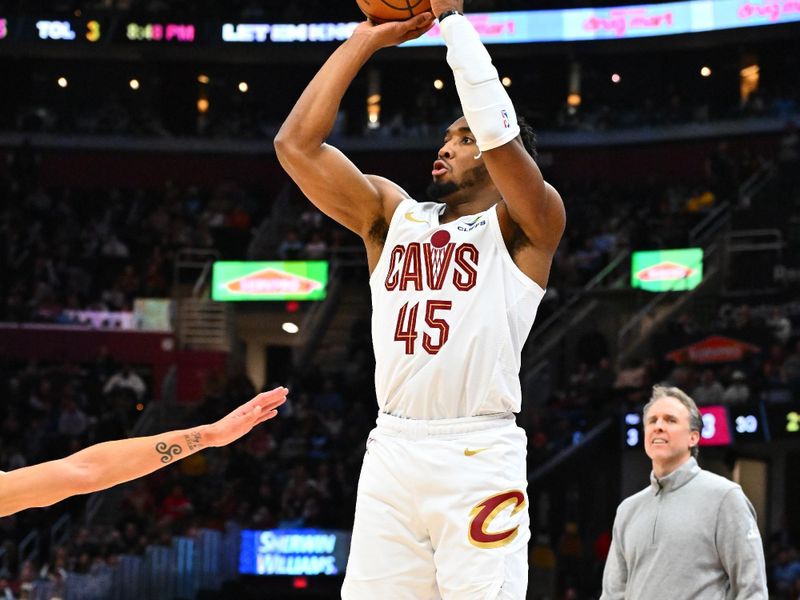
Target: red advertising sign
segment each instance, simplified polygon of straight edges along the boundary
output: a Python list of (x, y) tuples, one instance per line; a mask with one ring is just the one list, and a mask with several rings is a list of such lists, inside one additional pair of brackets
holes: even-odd
[(712, 335), (702, 340), (670, 352), (665, 356), (670, 360), (677, 363), (714, 363), (735, 362), (742, 361), (747, 355), (761, 351), (758, 346), (720, 335)]
[(671, 281), (683, 279), (687, 279), (696, 273), (698, 269), (693, 269), (687, 266), (668, 261), (664, 261), (656, 265), (654, 265), (640, 271), (636, 276), (643, 281)]

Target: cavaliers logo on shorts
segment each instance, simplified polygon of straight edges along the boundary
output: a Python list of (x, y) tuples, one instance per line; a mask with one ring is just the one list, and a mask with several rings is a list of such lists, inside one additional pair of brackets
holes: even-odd
[(518, 490), (510, 490), (492, 496), (478, 503), (470, 512), (471, 518), (468, 529), (468, 536), (471, 544), (480, 548), (496, 548), (509, 544), (518, 534), (519, 526), (498, 532), (487, 531), (491, 523), (499, 513), (508, 507), (514, 505), (511, 515), (515, 515), (525, 507), (526, 503), (524, 494)]

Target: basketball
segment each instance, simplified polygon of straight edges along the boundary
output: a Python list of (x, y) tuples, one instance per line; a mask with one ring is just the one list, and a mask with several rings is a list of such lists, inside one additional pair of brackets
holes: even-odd
[(378, 24), (390, 21), (401, 21), (409, 19), (417, 15), (431, 10), (430, 0), (357, 0), (358, 5), (362, 12), (374, 23)]

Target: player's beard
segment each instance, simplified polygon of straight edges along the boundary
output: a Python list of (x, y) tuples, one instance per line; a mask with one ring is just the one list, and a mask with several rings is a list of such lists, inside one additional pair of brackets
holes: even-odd
[(451, 181), (443, 182), (432, 181), (426, 189), (426, 195), (431, 201), (438, 202), (444, 202), (446, 198), (457, 192), (469, 189), (486, 182), (489, 178), (488, 171), (483, 163), (465, 172), (463, 177), (460, 182)]

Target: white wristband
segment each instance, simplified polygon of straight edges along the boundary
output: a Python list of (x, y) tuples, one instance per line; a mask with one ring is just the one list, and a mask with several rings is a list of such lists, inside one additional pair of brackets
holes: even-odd
[(493, 65), (489, 54), (481, 41), (477, 32), (467, 18), (460, 14), (451, 14), (440, 23), (442, 35), (448, 48), (447, 60), (453, 71), (457, 91), (461, 102), (463, 113), (481, 151), (486, 151), (501, 146), (517, 137), (520, 131), (513, 105), (505, 89), (499, 80), (497, 71)]

